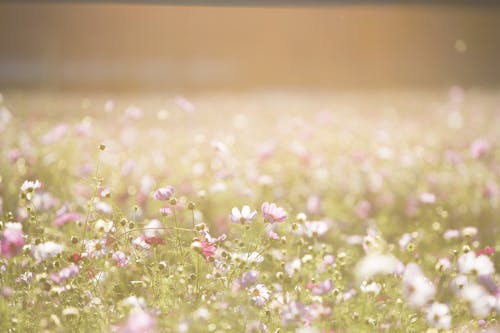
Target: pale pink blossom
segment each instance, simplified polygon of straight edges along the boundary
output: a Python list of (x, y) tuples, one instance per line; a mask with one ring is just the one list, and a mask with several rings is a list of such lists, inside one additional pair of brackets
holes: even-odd
[(0, 242), (0, 253), (3, 257), (10, 258), (20, 253), (21, 250), (25, 243), (25, 236), (22, 230), (22, 227), (20, 223), (7, 223)]
[(275, 203), (264, 202), (261, 207), (261, 210), (263, 215), (267, 222), (272, 223), (276, 223), (285, 221), (287, 217), (287, 213), (285, 211), (282, 207), (278, 207)]
[(483, 138), (479, 138), (472, 142), (470, 149), (471, 156), (476, 159), (480, 158), (487, 154), (491, 148), (491, 145), (489, 141)]
[(118, 267), (123, 268), (125, 268), (128, 264), (129, 260), (125, 253), (124, 253), (121, 251), (117, 251), (113, 253), (112, 258), (116, 263)]
[(54, 226), (60, 227), (70, 222), (75, 222), (81, 219), (81, 214), (80, 214), (76, 212), (66, 212), (56, 217), (56, 218), (53, 222)]
[(145, 311), (139, 308), (134, 308), (130, 313), (127, 320), (120, 328), (118, 332), (121, 333), (152, 333), (156, 332), (156, 319), (152, 315)]

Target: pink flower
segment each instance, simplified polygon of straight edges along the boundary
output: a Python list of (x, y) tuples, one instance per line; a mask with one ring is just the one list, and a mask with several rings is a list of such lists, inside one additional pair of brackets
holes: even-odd
[(246, 205), (242, 207), (241, 212), (240, 211), (237, 207), (233, 207), (231, 213), (230, 218), (232, 222), (237, 223), (243, 224), (251, 222), (255, 217), (257, 213), (255, 210), (251, 211), (251, 208)]
[(432, 193), (428, 192), (425, 192), (421, 194), (419, 198), (422, 203), (427, 204), (432, 204), (436, 202), (436, 195)]
[(472, 157), (477, 159), (480, 158), (488, 153), (491, 147), (490, 143), (487, 139), (479, 138), (472, 142), (471, 146), (470, 147), (470, 152)]
[(326, 280), (324, 281), (315, 283), (309, 282), (306, 285), (306, 289), (310, 290), (312, 294), (317, 295), (323, 295), (331, 291), (333, 286), (331, 280)]
[(275, 223), (282, 222), (287, 219), (287, 215), (285, 211), (282, 207), (278, 207), (275, 203), (264, 202), (261, 207), (261, 210), (263, 215), (267, 222), (271, 223)]
[(0, 254), (6, 258), (10, 258), (18, 254), (21, 250), (25, 243), (25, 236), (23, 232), (22, 233), (22, 228), (21, 224), (17, 223), (7, 223), (0, 242)]
[(60, 227), (66, 224), (66, 223), (73, 222), (80, 220), (81, 216), (79, 213), (75, 212), (66, 212), (68, 213), (64, 213), (57, 217), (53, 222), (54, 225)]
[(168, 186), (160, 188), (159, 189), (155, 191), (154, 196), (156, 200), (163, 201), (169, 200), (173, 195), (174, 193), (174, 188), (171, 186)]
[(372, 211), (372, 206), (370, 202), (366, 200), (362, 200), (356, 205), (355, 210), (357, 217), (361, 219), (367, 219), (370, 215)]
[(159, 209), (161, 215), (166, 216), (172, 216), (173, 214), (172, 210), (168, 207), (162, 207), (161, 209), (160, 207), (160, 211)]
[(214, 257), (216, 248), (213, 243), (210, 242), (206, 240), (202, 240), (200, 243), (201, 245), (201, 249), (202, 253), (205, 258), (207, 262), (210, 257)]
[(125, 268), (128, 264), (128, 258), (124, 253), (120, 251), (117, 251), (113, 253), (112, 258), (116, 263), (118, 267), (123, 268)]
[(151, 333), (156, 332), (156, 320), (153, 316), (141, 309), (137, 308), (132, 310), (127, 320), (120, 328), (118, 332), (121, 333)]

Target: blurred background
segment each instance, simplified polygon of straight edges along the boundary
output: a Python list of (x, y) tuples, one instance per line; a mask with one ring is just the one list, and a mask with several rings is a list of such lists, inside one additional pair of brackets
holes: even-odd
[(500, 6), (394, 5), (345, 5), (306, 7), (193, 7), (128, 4), (36, 3), (12, 3), (0, 3), (0, 89), (37, 88), (52, 90), (76, 89), (160, 90), (183, 91), (187, 90), (290, 89), (300, 88), (375, 89), (447, 87), (454, 85), (466, 87), (497, 87), (500, 83)]

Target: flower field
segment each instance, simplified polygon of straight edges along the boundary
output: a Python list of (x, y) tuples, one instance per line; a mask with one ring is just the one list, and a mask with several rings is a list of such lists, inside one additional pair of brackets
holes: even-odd
[(500, 241), (500, 95), (495, 91), (453, 89), (437, 92), (336, 93), (277, 92), (271, 93), (197, 94), (187, 97), (162, 94), (116, 95), (4, 92), (0, 102), (0, 332), (336, 332), (499, 332), (500, 303), (499, 249)]

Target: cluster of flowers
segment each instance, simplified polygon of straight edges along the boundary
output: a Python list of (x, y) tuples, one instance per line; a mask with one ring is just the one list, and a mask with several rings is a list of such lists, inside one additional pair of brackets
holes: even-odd
[[(500, 311), (500, 279), (497, 268), (499, 187), (497, 146), (488, 132), (471, 138), (446, 137), (441, 128), (429, 128), (429, 142), (411, 143), (412, 126), (401, 122), (402, 130), (386, 131), (387, 122), (372, 136), (371, 132), (360, 138), (364, 145), (350, 139), (358, 133), (355, 125), (333, 134), (328, 128), (336, 121), (331, 112), (322, 111), (306, 121), (298, 116), (279, 121), (271, 128), (277, 133), (268, 141), (249, 142), (244, 138), (261, 136), (260, 131), (247, 132), (249, 119), (241, 115), (234, 116), (234, 136), (211, 140), (194, 130), (186, 136), (186, 147), (174, 146), (159, 154), (168, 138), (165, 131), (153, 128), (144, 135), (134, 126), (147, 114), (135, 106), (129, 106), (122, 117), (115, 117), (124, 127), (114, 140), (88, 117), (75, 125), (57, 124), (47, 131), (42, 125), (32, 136), (14, 134), (6, 108), (0, 109), (0, 130), (8, 140), (0, 143), (0, 331), (108, 331), (124, 333), (176, 331), (181, 332), (408, 332), (495, 332)], [(464, 106), (456, 101), (456, 92), (435, 116), (449, 118), (452, 132), (457, 130), (456, 116)], [(178, 96), (173, 103), (189, 117), (196, 113), (192, 103)], [(253, 159), (231, 147), (241, 143), (241, 147), (255, 146)], [(105, 103), (105, 114), (117, 112), (114, 101)], [(162, 109), (157, 119), (169, 119), (175, 115)]]

